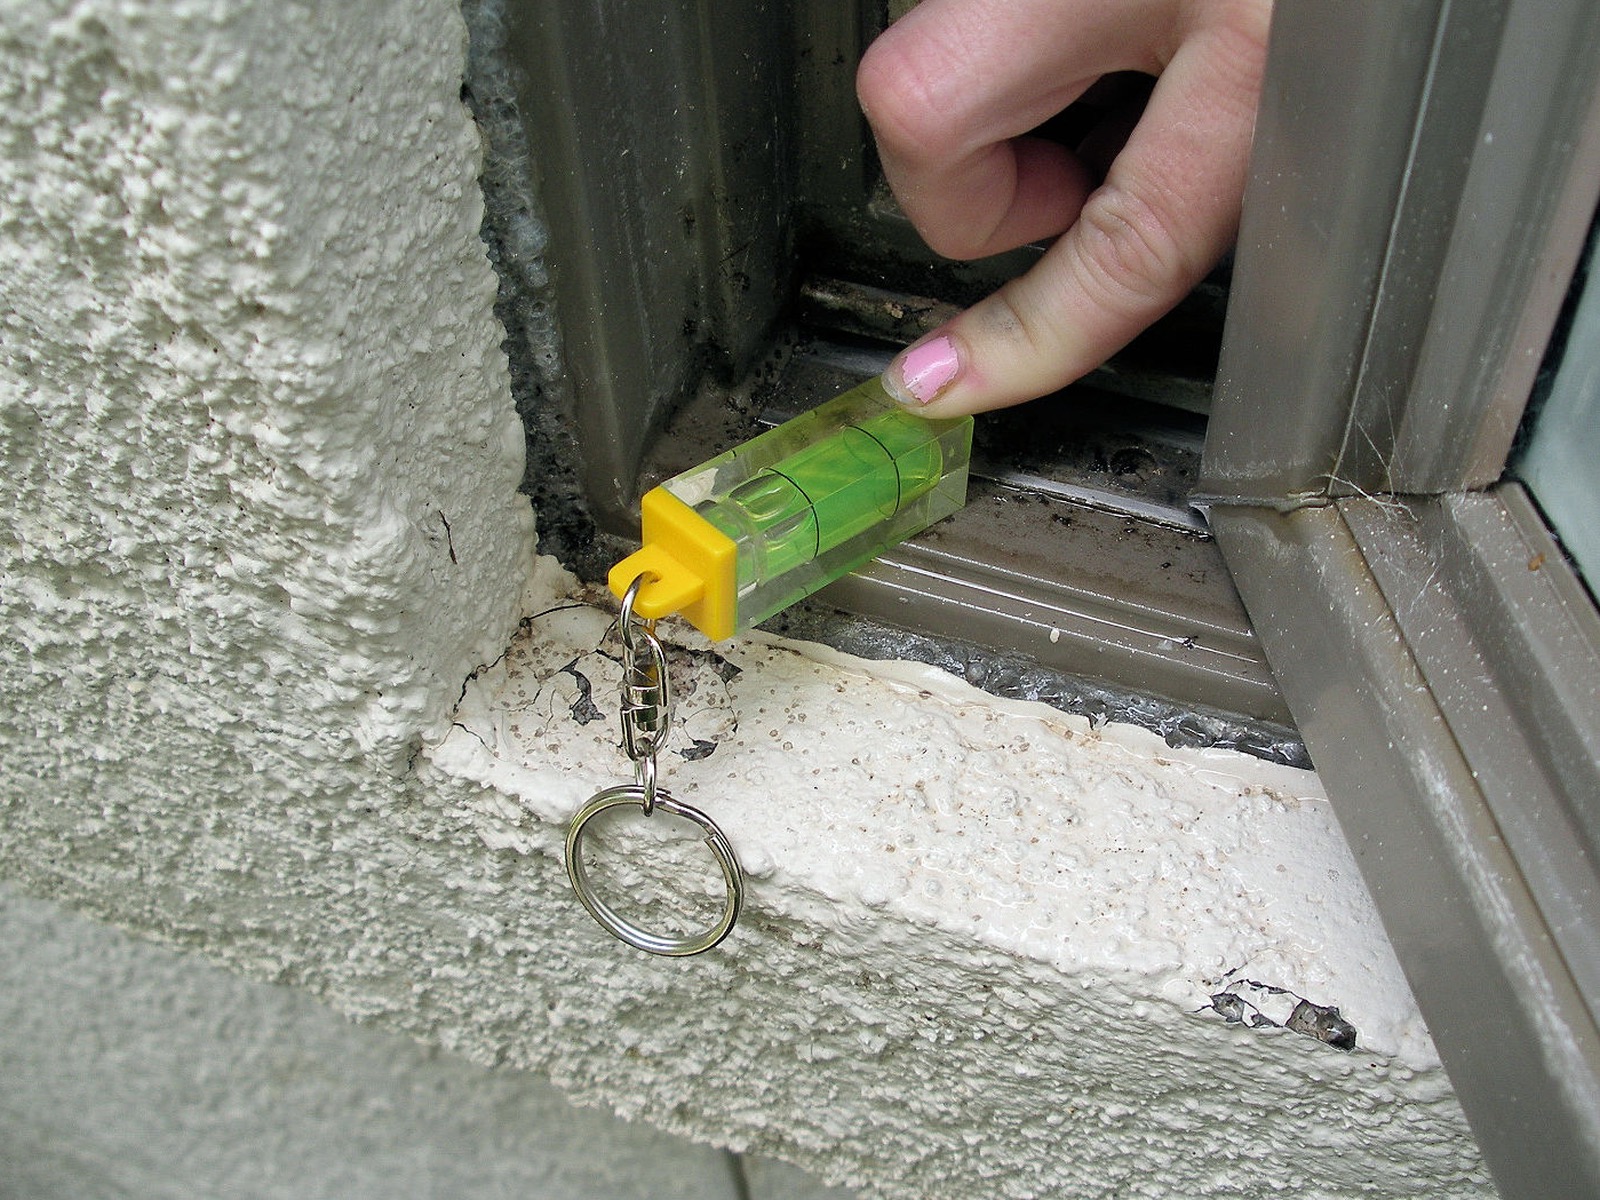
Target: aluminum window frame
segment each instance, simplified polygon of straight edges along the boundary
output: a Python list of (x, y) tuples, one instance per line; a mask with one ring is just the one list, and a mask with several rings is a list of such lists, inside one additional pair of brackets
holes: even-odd
[(1600, 8), (1574, 0), (1412, 0), (1376, 5), (1282, 0), (1277, 8), (1200, 491), (1213, 529), (1285, 698), (1325, 783), (1500, 1189), (1506, 1198), (1600, 1196), (1600, 616), (1518, 484), (1502, 481), (1508, 452), (1600, 194)]
[[(528, 428), (530, 488), (549, 504), (540, 545), (591, 579), (633, 547), (637, 498), (650, 484), (726, 449), (789, 399), (850, 386), (887, 363), (886, 343), (910, 339), (935, 296), (976, 296), (1035, 260), (1037, 247), (970, 264), (940, 263), (886, 197), (854, 94), (855, 64), (886, 16), (879, 0), (469, 0), (478, 13), (469, 81), (479, 119), (500, 131), (494, 170), (526, 185), (489, 209), (490, 244), (503, 243), (501, 308), (512, 334), (513, 387)], [(1098, 468), (1078, 463), (1057, 477), (1017, 469), (1005, 450), (980, 456), (973, 504), (957, 518), (800, 606), (807, 636), (938, 662), (960, 660), (964, 674), (994, 691), (1046, 699), (1072, 713), (1141, 722), (1177, 744), (1230, 745), (1301, 765), (1306, 758), (1212, 539), (1186, 504), (1202, 440), (1187, 422), (1209, 392), (1222, 287), (1205, 286), (1173, 314), (1166, 337), (1142, 347), (1156, 367), (1125, 358), (1090, 384), (1113, 404), (1142, 387), (1153, 407), (1188, 408), (1171, 427), (1121, 428)], [(537, 276), (542, 284), (529, 324), (554, 324), (560, 348), (541, 340), (518, 360), (517, 331), (529, 308), (526, 281)], [(844, 324), (822, 299), (831, 266), (851, 266)], [(536, 257), (518, 249), (532, 215), (549, 226)], [(1176, 380), (1160, 374), (1166, 345), (1175, 364)]]

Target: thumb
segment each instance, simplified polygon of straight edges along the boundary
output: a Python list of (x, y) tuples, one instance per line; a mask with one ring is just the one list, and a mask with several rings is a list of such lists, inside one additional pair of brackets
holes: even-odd
[[(1181, 299), (1205, 273), (1156, 255), (1149, 236), (1128, 226), (1087, 228), (1093, 217), (1087, 208), (1077, 223), (1033, 268), (903, 351), (884, 374), (884, 386), (902, 405), (931, 417), (946, 417), (1010, 406), (1055, 391), (1093, 370)], [(1134, 253), (1148, 254), (1149, 261), (1129, 262)]]
[(908, 408), (933, 416), (953, 416), (1013, 405), (1056, 390), (1092, 370), (1182, 299), (1220, 258), (1234, 238), (1245, 179), (1259, 70), (1258, 62), (1241, 67), (1238, 39), (1204, 36), (1185, 43), (1159, 79), (1143, 119), (1111, 167), (1105, 183), (1087, 198), (1076, 220), (1031, 269), (898, 355), (884, 375), (884, 387)]

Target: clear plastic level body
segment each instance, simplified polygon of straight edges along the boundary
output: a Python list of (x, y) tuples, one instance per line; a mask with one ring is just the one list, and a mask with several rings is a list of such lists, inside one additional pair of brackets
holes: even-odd
[(645, 618), (679, 610), (711, 637), (719, 638), (758, 623), (965, 505), (973, 419), (925, 419), (902, 410), (874, 379), (658, 487), (642, 503), (645, 548), (613, 569), (610, 586), (620, 594), (643, 572), (651, 576), (640, 589), (637, 610)]

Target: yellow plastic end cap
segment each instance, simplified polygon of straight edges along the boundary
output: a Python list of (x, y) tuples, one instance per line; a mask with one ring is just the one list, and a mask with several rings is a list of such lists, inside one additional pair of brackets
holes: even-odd
[(663, 488), (656, 488), (644, 496), (641, 502), (643, 548), (614, 566), (608, 574), (608, 586), (620, 599), (641, 573), (655, 576), (642, 585), (634, 603), (637, 615), (649, 621), (679, 612), (713, 641), (732, 637), (736, 623), (736, 547), (732, 540)]
[(608, 586), (620, 599), (641, 575), (646, 577), (635, 599), (634, 612), (642, 619), (653, 620), (682, 611), (701, 597), (704, 591), (703, 581), (658, 544), (648, 544), (612, 567), (608, 575)]

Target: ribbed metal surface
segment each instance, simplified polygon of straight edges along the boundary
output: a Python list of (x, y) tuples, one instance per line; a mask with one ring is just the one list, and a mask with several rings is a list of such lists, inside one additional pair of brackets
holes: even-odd
[(1600, 617), (1518, 487), (1499, 485), (1505, 457), (1600, 191), (1600, 9), (1571, 0), (1417, 0), (1399, 4), (1279, 5), (1202, 482), (1216, 534), (1284, 694), (1349, 837), (1487, 1160), (1506, 1199), (1600, 1196)]

